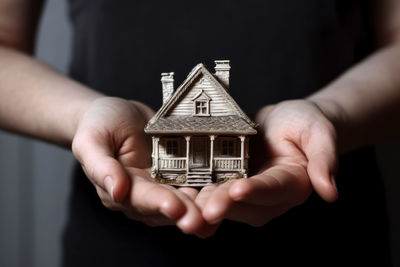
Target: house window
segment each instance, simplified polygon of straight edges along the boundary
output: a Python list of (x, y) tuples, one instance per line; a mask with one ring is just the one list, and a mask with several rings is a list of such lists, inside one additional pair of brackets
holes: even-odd
[(202, 89), (198, 91), (198, 92), (192, 99), (194, 106), (193, 115), (196, 116), (210, 116), (210, 101), (211, 99)]
[(233, 156), (234, 154), (234, 141), (232, 140), (222, 140), (222, 154), (225, 155)]
[(166, 153), (169, 155), (177, 155), (178, 153), (178, 141), (176, 140), (167, 140)]
[(209, 110), (208, 101), (204, 101), (198, 100), (199, 101), (195, 101), (195, 115), (209, 115)]

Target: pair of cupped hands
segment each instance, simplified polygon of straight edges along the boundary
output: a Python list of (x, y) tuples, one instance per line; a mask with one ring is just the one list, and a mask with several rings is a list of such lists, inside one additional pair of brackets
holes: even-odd
[(337, 199), (337, 191), (334, 179), (337, 161), (335, 127), (316, 103), (308, 100), (298, 100), (286, 101), (260, 109), (253, 118), (258, 125), (258, 134), (250, 141), (255, 148), (251, 157), (254, 175), (246, 179), (236, 179), (217, 185), (212, 185), (199, 189), (187, 187), (176, 188), (170, 185), (158, 184), (150, 178), (151, 156), (151, 139), (143, 130), (147, 122), (155, 114), (149, 107), (139, 102), (110, 97), (95, 99), (81, 117), (72, 144), (73, 153), (82, 166), (85, 173), (96, 189), (99, 197), (106, 208), (121, 211), (128, 217), (151, 226), (175, 225), (185, 233), (196, 235), (203, 238), (212, 236), (224, 219), (246, 223), (253, 226), (261, 226), (295, 206), (303, 203), (314, 189), (325, 201), (332, 202)]

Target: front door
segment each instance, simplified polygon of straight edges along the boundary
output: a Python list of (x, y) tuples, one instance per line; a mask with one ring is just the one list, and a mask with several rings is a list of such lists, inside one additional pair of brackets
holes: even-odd
[(190, 150), (191, 156), (191, 168), (207, 168), (209, 165), (208, 155), (209, 147), (208, 143), (209, 139), (208, 137), (198, 136), (193, 136), (191, 140), (191, 152)]

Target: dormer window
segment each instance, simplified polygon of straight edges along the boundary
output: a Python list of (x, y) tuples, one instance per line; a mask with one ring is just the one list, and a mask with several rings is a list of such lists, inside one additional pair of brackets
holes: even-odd
[(200, 90), (192, 99), (192, 100), (194, 104), (194, 108), (193, 115), (196, 116), (210, 116), (210, 102), (211, 98), (202, 90)]
[(197, 100), (199, 101), (195, 101), (195, 115), (202, 116), (206, 115), (207, 117), (209, 114), (209, 108), (208, 101), (207, 101)]

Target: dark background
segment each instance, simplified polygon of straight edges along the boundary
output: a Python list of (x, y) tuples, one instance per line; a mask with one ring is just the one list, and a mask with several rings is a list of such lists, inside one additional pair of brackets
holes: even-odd
[[(70, 152), (42, 143), (0, 132), (0, 266), (59, 266), (61, 253), (61, 236), (66, 218), (67, 203), (70, 186), (70, 176), (72, 165), (72, 156)], [(70, 26), (67, 19), (65, 0), (48, 0), (41, 25), (36, 53), (37, 57), (50, 64), (65, 73), (69, 62), (71, 37)], [(377, 150), (379, 159), (385, 179), (390, 220), (393, 262), (395, 266), (400, 266), (400, 258), (397, 253), (400, 249), (400, 219), (399, 215), (400, 207), (400, 180), (396, 170), (400, 160), (396, 152), (400, 149), (400, 144), (390, 143), (380, 145)]]

